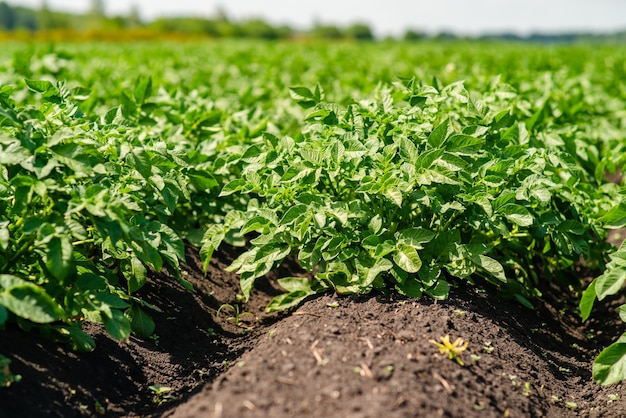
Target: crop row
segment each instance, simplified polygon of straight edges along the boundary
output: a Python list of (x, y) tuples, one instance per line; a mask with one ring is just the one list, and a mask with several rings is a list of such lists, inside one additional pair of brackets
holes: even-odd
[[(529, 307), (548, 281), (579, 293), (583, 284), (575, 272), (581, 261), (600, 274), (582, 296), (581, 315), (588, 318), (594, 301), (619, 292), (626, 277), (626, 256), (606, 242), (608, 229), (626, 226), (626, 210), (621, 179), (626, 143), (626, 59), (613, 48), (554, 48), (477, 44), (309, 45), (229, 42), (206, 45), (66, 45), (47, 48), (9, 44), (0, 57), (0, 326), (12, 321), (83, 350), (93, 350), (94, 342), (81, 328), (83, 320), (101, 322), (113, 337), (126, 340), (132, 332), (145, 338), (155, 330), (149, 311), (157, 308), (136, 297), (152, 271), (165, 269), (190, 289), (179, 268), (185, 261), (185, 241), (199, 248), (206, 264), (222, 242), (241, 246), (248, 240), (246, 251), (228, 268), (240, 274), (243, 297), (248, 297), (256, 279), (294, 255), (315, 279), (283, 278), (278, 281), (287, 291), (271, 301), (268, 310), (285, 309), (318, 292), (359, 293), (393, 290), (412, 297), (446, 298), (451, 285), (461, 280), (496, 291)], [(598, 357), (593, 375), (608, 384), (626, 377), (619, 371), (626, 350), (621, 340)]]

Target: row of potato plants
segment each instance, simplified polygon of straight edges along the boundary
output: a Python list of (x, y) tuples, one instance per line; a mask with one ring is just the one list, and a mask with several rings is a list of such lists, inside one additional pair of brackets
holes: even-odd
[[(330, 290), (342, 294), (395, 290), (409, 297), (447, 298), (452, 282), (464, 279), (477, 286), (478, 278), (495, 286), (503, 297), (512, 297), (532, 310), (532, 299), (541, 296), (542, 281), (554, 282), (563, 288), (580, 292), (582, 281), (576, 271), (582, 258), (587, 268), (602, 270), (613, 245), (606, 242), (608, 229), (626, 226), (626, 204), (619, 204), (622, 189), (604, 180), (605, 172), (586, 170), (583, 163), (592, 163), (598, 149), (579, 142), (575, 148), (541, 141), (542, 132), (546, 138), (562, 139), (556, 132), (544, 126), (546, 104), (534, 110), (507, 85), (494, 84), (494, 89), (479, 96), (468, 92), (461, 83), (435, 87), (412, 80), (379, 89), (376, 97), (343, 107), (324, 101), (321, 86), (292, 88), (293, 99), (310, 110), (301, 134), (280, 138), (268, 133), (249, 144), (230, 146), (221, 156), (236, 177), (222, 188), (220, 196), (248, 195), (248, 207), (232, 209), (223, 223), (209, 226), (201, 253), (206, 263), (228, 233), (255, 234), (248, 249), (228, 267), (240, 275), (243, 295), (248, 298), (256, 280), (281, 264), (287, 256), (296, 256), (303, 268), (314, 273), (314, 280), (291, 276), (277, 281), (287, 292), (271, 300), (268, 311), (294, 307), (313, 294)], [(597, 278), (585, 292), (580, 305), (584, 320), (588, 317), (595, 297), (601, 299), (620, 291), (626, 278), (626, 253), (622, 249), (610, 255), (609, 271)], [(623, 379), (624, 337), (599, 355), (594, 365), (594, 377), (605, 385)], [(594, 162), (605, 167), (616, 164), (611, 158)]]
[[(179, 271), (184, 258), (184, 240), (201, 247), (205, 264), (223, 241), (234, 243), (250, 238), (248, 250), (229, 267), (240, 274), (242, 293), (247, 299), (256, 279), (294, 255), (315, 279), (280, 278), (286, 293), (272, 300), (267, 310), (285, 309), (318, 292), (363, 293), (392, 290), (408, 296), (446, 298), (451, 285), (460, 280), (493, 289), (531, 308), (546, 280), (578, 293), (582, 284), (574, 269), (580, 261), (605, 273), (597, 277), (581, 298), (581, 316), (588, 318), (594, 301), (619, 292), (626, 277), (626, 256), (606, 242), (607, 229), (626, 225), (621, 184), (606, 181), (606, 173), (618, 173), (624, 164), (624, 59), (612, 49), (566, 48), (555, 52), (538, 48), (456, 44), (394, 45), (315, 45), (296, 51), (293, 44), (225, 43), (212, 45), (136, 47), (94, 44), (38, 51), (17, 45), (0, 79), (0, 325), (13, 321), (84, 350), (93, 349), (93, 341), (81, 328), (82, 321), (100, 321), (115, 339), (151, 335), (155, 326), (148, 312), (157, 308), (136, 297), (152, 270), (166, 269), (192, 290)], [(626, 345), (623, 337), (597, 358), (593, 376), (604, 384), (620, 380)]]

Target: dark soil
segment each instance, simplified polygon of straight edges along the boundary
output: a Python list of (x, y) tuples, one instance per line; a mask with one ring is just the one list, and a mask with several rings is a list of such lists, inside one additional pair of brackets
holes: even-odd
[[(74, 353), (61, 345), (43, 340), (39, 335), (10, 327), (0, 333), (0, 352), (12, 360), (11, 371), (22, 376), (22, 381), (0, 391), (0, 417), (211, 417), (354, 417), (622, 417), (626, 408), (626, 386), (622, 384), (602, 388), (590, 380), (593, 356), (623, 333), (618, 317), (606, 304), (597, 308), (593, 318), (583, 325), (575, 314), (575, 300), (560, 300), (558, 292), (549, 290), (533, 311), (468, 286), (454, 287), (448, 301), (416, 300), (384, 295), (342, 297), (326, 295), (310, 300), (292, 312), (266, 315), (263, 307), (278, 291), (273, 284), (273, 278), (301, 273), (295, 264), (287, 264), (258, 283), (258, 288), (242, 310), (249, 311), (237, 326), (230, 308), (218, 309), (224, 304), (237, 305), (238, 277), (223, 270), (236, 255), (235, 249), (223, 249), (213, 258), (208, 275), (203, 275), (197, 252), (190, 247), (187, 254), (186, 277), (198, 291), (191, 293), (166, 274), (154, 274), (140, 295), (163, 311), (154, 313), (157, 337), (147, 340), (133, 338), (128, 342), (113, 341), (98, 324), (88, 324), (85, 329), (96, 339), (97, 349), (90, 353)], [(464, 367), (445, 357), (431, 341), (447, 335), (470, 342), (461, 357)], [(150, 388), (153, 384), (172, 389), (157, 397)]]

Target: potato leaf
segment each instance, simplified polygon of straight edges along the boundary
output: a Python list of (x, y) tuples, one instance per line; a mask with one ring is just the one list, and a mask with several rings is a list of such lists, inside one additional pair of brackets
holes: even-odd
[(602, 385), (608, 385), (620, 382), (626, 375), (626, 334), (623, 334), (617, 341), (606, 348), (598, 355), (594, 361), (592, 372), (594, 380), (595, 380)]

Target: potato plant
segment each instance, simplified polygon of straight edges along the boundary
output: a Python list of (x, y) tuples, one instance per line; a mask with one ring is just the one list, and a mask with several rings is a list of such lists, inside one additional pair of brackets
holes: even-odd
[[(132, 330), (143, 337), (152, 334), (154, 324), (144, 309), (155, 309), (133, 295), (146, 283), (148, 267), (160, 272), (164, 267), (186, 284), (179, 271), (179, 263), (185, 259), (182, 238), (173, 229), (177, 207), (190, 200), (192, 190), (203, 190), (216, 184), (209, 174), (201, 175), (197, 168), (186, 162), (181, 152), (158, 140), (141, 141), (146, 134), (134, 128), (124, 119), (124, 105), (108, 113), (99, 121), (89, 121), (82, 116), (79, 104), (87, 92), (80, 88), (70, 91), (61, 83), (26, 80), (28, 89), (44, 98), (39, 106), (20, 106), (11, 98), (12, 88), (6, 86), (1, 89), (2, 123), (0, 163), (2, 167), (0, 179), (2, 221), (0, 227), (0, 323), (6, 322), (10, 312), (24, 328), (28, 323), (47, 324), (42, 330), (58, 339), (70, 341), (77, 349), (90, 350), (94, 341), (80, 330), (82, 320), (101, 321), (113, 337), (126, 340)], [(149, 83), (139, 83), (133, 97), (140, 102), (149, 94)]]
[[(376, 290), (394, 289), (407, 296), (446, 298), (452, 279), (473, 280), (480, 277), (531, 308), (530, 297), (539, 296), (539, 280), (553, 280), (576, 288), (575, 263), (582, 257), (590, 261), (601, 260), (609, 244), (601, 243), (604, 235), (597, 208), (613, 197), (593, 186), (594, 180), (567, 152), (534, 145), (527, 127), (531, 122), (518, 114), (519, 100), (517, 94), (504, 101), (472, 95), (459, 83), (437, 88), (413, 80), (377, 91), (377, 99), (350, 104), (345, 108), (324, 101), (321, 89), (294, 88), (291, 93), (301, 105), (311, 108), (304, 131), (294, 138), (265, 135), (247, 147), (238, 149), (226, 158), (240, 177), (224, 186), (220, 195), (244, 194), (249, 196), (248, 208), (232, 211), (224, 224), (211, 226), (206, 234), (204, 251), (206, 258), (232, 228), (244, 234), (257, 233), (249, 249), (229, 267), (240, 274), (244, 296), (248, 297), (254, 281), (293, 254), (303, 267), (316, 273), (314, 282), (293, 278), (281, 280), (288, 292), (271, 301), (269, 310), (292, 306), (311, 294), (328, 289), (341, 293), (365, 293)], [(500, 90), (511, 92), (509, 86), (495, 86), (494, 96)], [(490, 108), (485, 101), (496, 102)]]

